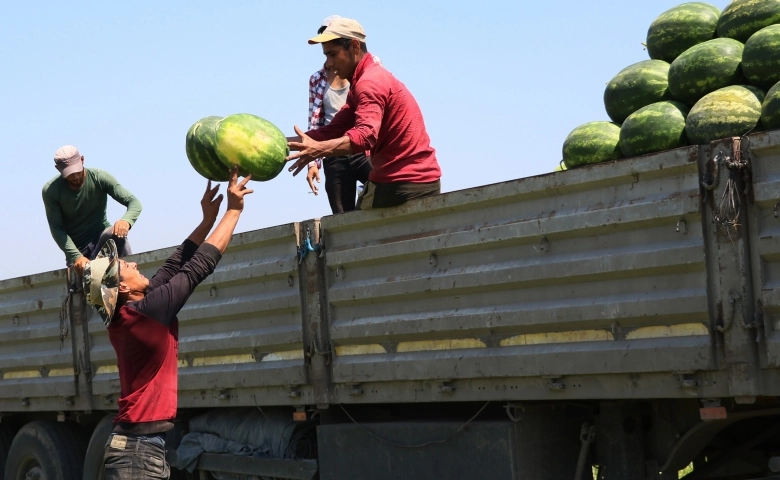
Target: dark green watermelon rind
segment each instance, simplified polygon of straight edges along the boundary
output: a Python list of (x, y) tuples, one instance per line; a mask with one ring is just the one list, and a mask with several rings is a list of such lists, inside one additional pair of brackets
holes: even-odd
[(692, 106), (705, 95), (721, 88), (745, 82), (741, 69), (741, 63), (744, 46), (738, 41), (731, 39), (713, 39), (690, 48), (678, 57), (671, 65), (669, 72), (669, 88), (673, 99)]
[(719, 8), (711, 4), (700, 2), (685, 3), (668, 10), (655, 19), (648, 30), (646, 45), (650, 58), (666, 61), (670, 63), (686, 50), (700, 43), (714, 39), (717, 27), (717, 23), (721, 13)]
[(780, 82), (777, 82), (767, 93), (762, 105), (761, 122), (764, 129), (769, 130), (780, 129)]
[(631, 113), (647, 105), (671, 98), (671, 94), (668, 89), (668, 75), (670, 64), (661, 60), (646, 60), (629, 66), (620, 71), (608, 84), (604, 92), (604, 104), (610, 119), (619, 124), (623, 122)]
[(744, 43), (755, 33), (768, 26), (780, 23), (780, 0), (733, 0), (724, 10), (718, 22), (717, 32), (719, 37), (732, 38)]
[(217, 132), (217, 141), (216, 152), (222, 162), (228, 165), (238, 165), (241, 170), (252, 174), (252, 180), (259, 181), (267, 181), (273, 179), (283, 170), (289, 150), (285, 136), (276, 126), (266, 120), (251, 114), (236, 114), (224, 118), (220, 123)]
[(623, 156), (619, 146), (619, 140), (620, 126), (614, 123), (603, 121), (587, 123), (576, 128), (568, 135), (563, 145), (563, 162), (567, 169), (618, 159)]
[(743, 54), (742, 67), (744, 73), (750, 84), (765, 89), (769, 88), (780, 80), (780, 25), (772, 25), (757, 32), (746, 42)]
[(630, 115), (622, 125), (620, 133), (620, 147), (624, 156), (629, 157), (647, 154), (682, 147), (689, 144), (685, 132), (686, 117), (690, 109), (684, 104), (674, 101), (663, 101), (642, 108)]
[(711, 93), (702, 98), (691, 110), (686, 121), (686, 133), (691, 144), (705, 144), (718, 139), (744, 135), (755, 130), (759, 123), (761, 115), (761, 104), (764, 98), (764, 92), (752, 86), (743, 85), (726, 87)]
[(214, 116), (210, 116), (202, 119), (191, 126), (187, 133), (185, 147), (188, 160), (197, 173), (206, 178), (213, 181), (227, 181), (229, 177), (228, 169), (224, 165), (217, 156), (214, 149), (216, 138), (216, 126), (222, 117)]

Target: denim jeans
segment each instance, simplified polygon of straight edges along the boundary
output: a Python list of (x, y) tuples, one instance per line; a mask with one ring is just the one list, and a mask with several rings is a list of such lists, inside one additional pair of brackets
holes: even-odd
[(112, 433), (106, 443), (104, 456), (105, 474), (106, 480), (131, 480), (151, 478), (160, 479), (168, 479), (170, 475), (170, 468), (165, 458), (164, 434), (142, 435), (125, 435)]

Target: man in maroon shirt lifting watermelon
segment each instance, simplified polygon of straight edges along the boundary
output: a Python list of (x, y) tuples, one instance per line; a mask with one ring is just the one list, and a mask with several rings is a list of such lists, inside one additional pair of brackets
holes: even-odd
[(107, 326), (109, 338), (117, 354), (120, 387), (119, 410), (114, 420), (114, 428), (105, 447), (104, 463), (107, 480), (126, 480), (149, 477), (168, 478), (170, 470), (165, 458), (165, 432), (172, 428), (177, 408), (178, 314), (196, 287), (212, 273), (228, 245), (244, 206), (244, 196), (253, 192), (245, 187), (250, 175), (239, 182), (236, 168), (231, 171), (227, 194), (227, 210), (212, 233), (223, 197), (217, 194), (218, 186), (211, 188), (210, 181), (201, 201), (203, 219), (200, 224), (166, 261), (150, 280), (141, 274), (136, 264), (117, 257), (115, 244), (109, 240), (96, 259), (86, 265), (84, 277), (84, 289), (88, 302), (96, 307)]
[(357, 152), (370, 151), (373, 169), (358, 201), (357, 209), (385, 208), (400, 205), (411, 199), (439, 194), (441, 171), (427, 133), (419, 106), (407, 88), (369, 54), (365, 43), (366, 35), (361, 25), (355, 19), (337, 18), (320, 34), (309, 40), (309, 44), (321, 44), (326, 58), (325, 68), (335, 70), (340, 77), (348, 79), (351, 85), (346, 104), (334, 117), (328, 125), (306, 132), (295, 126), (296, 137), (288, 137), (288, 146), (293, 153), (287, 159), (294, 162), (290, 168), (296, 175), (313, 159), (349, 155)]

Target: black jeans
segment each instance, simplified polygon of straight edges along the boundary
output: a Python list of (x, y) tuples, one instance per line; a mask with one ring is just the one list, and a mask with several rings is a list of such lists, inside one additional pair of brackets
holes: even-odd
[(396, 183), (382, 183), (368, 182), (365, 186), (358, 200), (356, 208), (360, 210), (367, 210), (375, 208), (387, 208), (401, 205), (410, 200), (441, 194), (441, 190), (440, 179), (433, 182), (421, 183), (402, 182)]
[(323, 166), (325, 177), (325, 188), (331, 208), (334, 214), (355, 210), (357, 187), (357, 181), (366, 185), (371, 168), (370, 159), (362, 153), (349, 156), (328, 157), (324, 159)]
[(165, 434), (136, 435), (124, 435), (111, 433), (107, 442), (104, 455), (105, 475), (106, 480), (132, 480), (149, 478), (168, 479), (170, 475), (170, 468), (165, 458), (165, 451), (164, 442)]

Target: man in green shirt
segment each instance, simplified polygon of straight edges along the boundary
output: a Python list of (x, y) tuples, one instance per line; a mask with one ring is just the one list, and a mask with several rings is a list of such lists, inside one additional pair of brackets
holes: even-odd
[[(55, 152), (55, 168), (61, 173), (45, 184), (42, 191), (42, 195), (51, 234), (60, 249), (65, 253), (67, 265), (72, 265), (81, 276), (87, 263), (94, 258), (108, 239), (113, 237), (121, 258), (132, 253), (126, 237), (129, 230), (138, 218), (142, 209), (141, 203), (110, 174), (101, 170), (84, 168), (84, 158), (73, 145), (65, 145)], [(108, 195), (127, 208), (126, 213), (112, 225), (108, 222), (106, 212)]]

